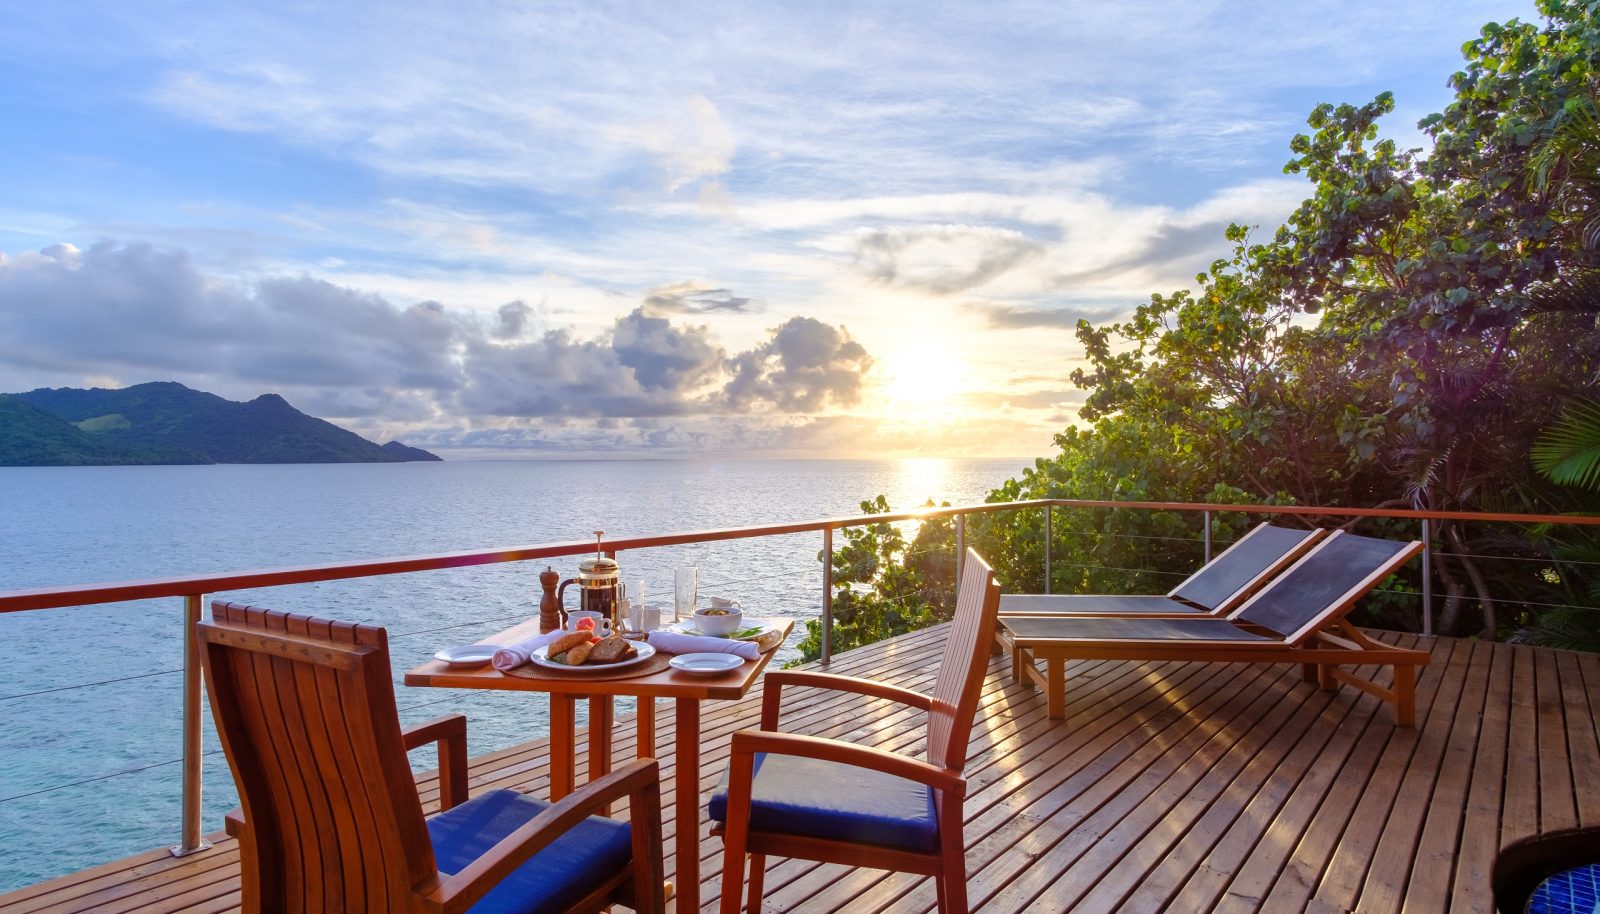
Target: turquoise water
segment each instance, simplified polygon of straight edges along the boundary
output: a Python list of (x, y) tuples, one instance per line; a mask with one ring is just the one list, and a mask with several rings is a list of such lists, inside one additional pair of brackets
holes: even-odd
[[(53, 468), (0, 468), (0, 590), (511, 546), (585, 538), (596, 528), (618, 537), (856, 514), (861, 499), (883, 492), (898, 509), (934, 499), (973, 503), (1025, 464), (1023, 460), (749, 461), (503, 461), (362, 465)], [(7, 614), (0, 620), (0, 891), (177, 841), (179, 828), (180, 599)], [(396, 677), (443, 646), (475, 641), (535, 614), (541, 564), (520, 563), (232, 593), (227, 598), (388, 627)], [(819, 533), (625, 553), (619, 557), (626, 582), (643, 581), (652, 602), (669, 595), (672, 567), (690, 562), (701, 566), (702, 593), (726, 594), (759, 615), (813, 618), (820, 599)], [(402, 719), (410, 723), (453, 711), (467, 714), (474, 755), (543, 734), (547, 706), (535, 696), (396, 687)], [(224, 758), (214, 753), (205, 757), (205, 831), (216, 830), (235, 801)], [(207, 716), (206, 751), (218, 749)], [(574, 560), (556, 561), (558, 571), (572, 572)]]

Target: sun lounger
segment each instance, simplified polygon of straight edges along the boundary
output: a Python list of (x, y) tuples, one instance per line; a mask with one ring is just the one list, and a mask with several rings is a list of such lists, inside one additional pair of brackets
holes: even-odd
[[(1375, 641), (1344, 620), (1357, 601), (1422, 550), (1421, 542), (1403, 543), (1335, 531), (1226, 618), (1003, 616), (1000, 623), (1012, 650), (1014, 679), (1031, 678), (1046, 691), (1050, 717), (1065, 717), (1065, 662), (1074, 659), (1172, 660), (1302, 663), (1306, 678), (1330, 690), (1345, 682), (1394, 705), (1397, 723), (1411, 727), (1415, 716), (1415, 669), (1429, 661), (1427, 651), (1403, 649)], [(1367, 664), (1391, 665), (1395, 673), (1390, 687), (1347, 673), (1338, 667)], [(1043, 674), (1034, 664), (1044, 661)]]
[(1327, 531), (1321, 529), (1297, 530), (1261, 523), (1165, 595), (1031, 594), (1005, 594), (1000, 607), (1001, 616), (1026, 615), (1098, 616), (1153, 615), (1184, 617), (1210, 616), (1223, 617), (1237, 608), (1254, 592), (1311, 548)]

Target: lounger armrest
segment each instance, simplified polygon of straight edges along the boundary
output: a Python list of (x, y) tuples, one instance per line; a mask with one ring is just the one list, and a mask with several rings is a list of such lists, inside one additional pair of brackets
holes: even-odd
[(463, 714), (451, 714), (402, 729), (402, 742), (406, 750), (410, 751), (433, 742), (438, 744), (438, 776), (441, 810), (448, 810), (468, 799), (467, 720)]
[(509, 874), (590, 815), (603, 815), (606, 805), (628, 798), (633, 839), (633, 891), (636, 911), (660, 912), (662, 887), (660, 789), (658, 763), (653, 759), (640, 759), (579, 788), (512, 832), (459, 872), (450, 876), (441, 876), (424, 896), (447, 912), (465, 912)]
[[(758, 730), (744, 730), (733, 733), (731, 749), (731, 771), (740, 772), (742, 759), (752, 757), (758, 753), (798, 756), (840, 763), (881, 772), (921, 783), (954, 797), (964, 797), (966, 782), (961, 773), (881, 749), (814, 736)], [(734, 784), (730, 777), (730, 801)]]
[(808, 671), (783, 670), (767, 673), (763, 680), (763, 702), (760, 728), (764, 730), (775, 730), (778, 724), (782, 687), (786, 685), (818, 688), (855, 693), (896, 702), (925, 711), (931, 708), (932, 700), (929, 696), (887, 683), (834, 674)]

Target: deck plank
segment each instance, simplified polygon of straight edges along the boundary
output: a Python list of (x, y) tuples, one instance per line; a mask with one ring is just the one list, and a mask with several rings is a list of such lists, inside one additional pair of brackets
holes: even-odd
[[(968, 761), (967, 837), (970, 895), (976, 912), (1101, 911), (1492, 911), (1487, 879), (1496, 849), (1508, 841), (1553, 828), (1600, 824), (1600, 726), (1600, 657), (1509, 645), (1383, 634), (1385, 641), (1431, 648), (1435, 657), (1418, 681), (1419, 728), (1396, 729), (1390, 708), (1353, 690), (1321, 693), (1288, 665), (1087, 661), (1070, 664), (1067, 717), (1051, 721), (1041, 694), (1009, 679), (1009, 660), (992, 659)], [(237, 845), (219, 833), (214, 849), (180, 860), (154, 850), (0, 896), (6, 912), (165, 914), (238, 910)], [(791, 860), (770, 860), (765, 912), (927, 914), (935, 908), (932, 885), (922, 878)], [(918, 754), (924, 737), (920, 712), (849, 695), (797, 689), (785, 699), (784, 728)], [(927, 690), (942, 649), (942, 628), (839, 654), (829, 669)], [(473, 791), (500, 786), (543, 794), (550, 778), (544, 741), (537, 739), (475, 757), (468, 777)], [(706, 705), (700, 791), (704, 797), (725, 767), (729, 734), (758, 722), (759, 692), (742, 701)], [(673, 714), (657, 714), (656, 744), (664, 753), (667, 846), (673, 833)], [(721, 844), (702, 830), (703, 910), (713, 910), (720, 884)], [(616, 760), (634, 754), (634, 719), (617, 720)], [(430, 809), (437, 801), (436, 778), (419, 776), (419, 792)], [(1384, 682), (1387, 672), (1368, 668), (1363, 674)]]

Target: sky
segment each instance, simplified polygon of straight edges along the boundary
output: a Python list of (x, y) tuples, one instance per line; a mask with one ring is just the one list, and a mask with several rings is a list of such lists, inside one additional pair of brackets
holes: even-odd
[(1283, 175), (1290, 140), (1315, 104), (1397, 96), (1384, 130), (1407, 147), (1427, 145), (1415, 122), (1449, 102), (1448, 79), (1483, 22), (1536, 17), (1531, 2), (1382, 0), (1189, 2), (779, 3), (177, 3), (15, 4), (0, 21), (0, 391), (175, 380), (237, 400), (270, 393), (381, 442), (395, 438), (451, 457), (766, 456), (1044, 456), (1083, 398), (1068, 377), (1082, 362), (1074, 324), (1119, 320), (1151, 296), (1184, 288), (1227, 248), (1222, 229), (1234, 221), (1269, 234), (1309, 192), (1304, 179)]

